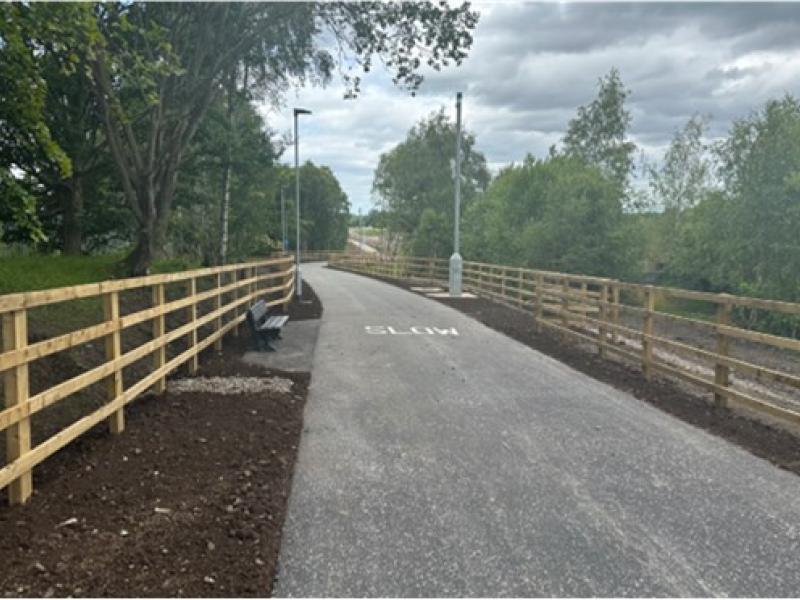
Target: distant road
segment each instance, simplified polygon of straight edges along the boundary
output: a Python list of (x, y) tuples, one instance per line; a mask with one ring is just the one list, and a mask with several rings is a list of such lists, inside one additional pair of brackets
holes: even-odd
[(448, 307), (374, 280), (309, 264), (303, 272), (324, 303), (304, 431), (283, 536), (276, 596), (796, 596), (800, 590), (800, 479), (736, 447), (522, 345)]
[(377, 249), (365, 243), (362, 243), (358, 238), (354, 237), (349, 237), (348, 242), (355, 246), (362, 251), (366, 253), (378, 253)]

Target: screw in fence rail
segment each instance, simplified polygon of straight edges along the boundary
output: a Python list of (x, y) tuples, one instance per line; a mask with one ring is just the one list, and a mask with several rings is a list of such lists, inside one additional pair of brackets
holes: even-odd
[[(154, 341), (160, 340), (165, 334), (165, 316), (163, 310), (163, 306), (165, 302), (165, 288), (163, 283), (152, 286), (152, 306), (158, 310), (152, 321), (152, 333)], [(156, 372), (163, 367), (166, 362), (166, 345), (164, 343), (153, 352), (153, 368)], [(166, 378), (163, 376), (157, 380), (154, 386), (155, 393), (163, 393), (166, 388)]]
[[(3, 351), (23, 350), (28, 344), (27, 321), (27, 311), (22, 309), (2, 314)], [(25, 404), (29, 397), (29, 371), (27, 361), (5, 371), (4, 376), (4, 395), (6, 408)], [(6, 461), (10, 463), (24, 456), (31, 449), (31, 426), (30, 417), (26, 417), (5, 429), (6, 449)], [(32, 473), (30, 469), (23, 472), (8, 485), (8, 498), (10, 504), (24, 504), (32, 496)]]
[(600, 318), (601, 324), (599, 325), (598, 336), (598, 353), (601, 358), (605, 355), (605, 347), (607, 343), (607, 339), (608, 333), (606, 325), (608, 318), (608, 307), (609, 287), (607, 283), (602, 283), (600, 291)]
[(222, 295), (219, 290), (222, 288), (222, 274), (218, 271), (216, 274), (216, 281), (217, 293), (215, 296), (214, 310), (218, 313), (215, 319), (215, 334), (216, 338), (214, 342), (214, 348), (216, 352), (221, 353), (222, 351), (222, 315), (221, 311), (222, 305)]
[(652, 284), (645, 287), (645, 292), (643, 325), (642, 348), (642, 369), (647, 380), (652, 379), (653, 369), (653, 340), (655, 301), (655, 293)]
[(193, 276), (188, 282), (188, 289), (187, 296), (193, 300), (187, 309), (187, 321), (193, 325), (187, 336), (187, 347), (195, 350), (189, 362), (189, 369), (191, 374), (197, 373), (199, 366), (199, 357), (196, 351), (198, 336), (196, 323), (197, 319), (197, 304), (196, 300), (197, 292), (197, 280)]
[[(731, 324), (732, 302), (732, 298), (726, 294), (719, 294), (720, 300), (717, 306), (717, 326), (727, 326)], [(726, 388), (730, 386), (730, 367), (722, 362), (718, 359), (715, 365), (715, 385)], [(724, 358), (729, 356), (730, 337), (724, 333), (720, 327), (717, 327), (716, 338), (716, 353)], [(722, 407), (727, 406), (727, 395), (717, 390), (714, 393), (714, 400), (715, 406)]]
[(534, 296), (535, 300), (535, 320), (537, 333), (541, 333), (542, 329), (543, 307), (543, 294), (544, 278), (542, 273), (536, 273), (535, 278)]
[[(104, 338), (105, 356), (106, 362), (115, 363), (121, 356), (121, 333), (119, 320), (120, 316), (118, 292), (110, 292), (103, 295), (103, 315), (105, 321), (113, 323), (113, 331)], [(105, 380), (107, 402), (112, 402), (123, 394), (123, 376), (121, 368), (116, 368)], [(108, 423), (110, 431), (115, 434), (121, 433), (125, 427), (124, 408), (121, 407), (108, 417)]]

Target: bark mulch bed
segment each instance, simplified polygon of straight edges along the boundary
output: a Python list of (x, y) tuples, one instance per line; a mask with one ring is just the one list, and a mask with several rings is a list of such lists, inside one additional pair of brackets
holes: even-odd
[[(590, 376), (631, 394), (684, 421), (730, 441), (784, 469), (800, 475), (800, 438), (790, 431), (758, 421), (727, 408), (715, 407), (710, 397), (692, 393), (671, 380), (659, 377), (647, 382), (638, 366), (615, 360), (601, 359), (584, 345), (562, 341), (558, 335), (546, 330), (537, 334), (531, 314), (484, 298), (454, 300), (446, 298), (435, 299), (458, 310), (526, 345), (552, 357)], [(412, 284), (390, 278), (374, 277), (409, 290)]]
[[(0, 596), (123, 596), (127, 597), (270, 596), (300, 433), (310, 374), (269, 371), (242, 363), (239, 359), (250, 343), (245, 327), (239, 337), (227, 337), (222, 355), (207, 351), (201, 358), (200, 377), (281, 377), (292, 380), (291, 392), (273, 391), (225, 395), (218, 393), (168, 393), (142, 397), (126, 407), (126, 430), (121, 436), (111, 436), (103, 425), (95, 428), (34, 469), (35, 494), (27, 506), (0, 506)], [(290, 317), (307, 318), (313, 314), (308, 306), (291, 304)], [(316, 297), (310, 287), (306, 287), (307, 298)]]

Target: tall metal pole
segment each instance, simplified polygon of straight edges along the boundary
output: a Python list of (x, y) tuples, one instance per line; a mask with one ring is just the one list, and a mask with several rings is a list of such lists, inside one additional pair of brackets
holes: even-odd
[(300, 225), (300, 184), (299, 161), (299, 146), (298, 123), (298, 110), (294, 108), (294, 131), (295, 153), (295, 167), (296, 201), (296, 265), (295, 272), (296, 294), (299, 299), (302, 299), (302, 281), (300, 265), (301, 238)]
[(295, 269), (296, 287), (296, 294), (298, 299), (302, 299), (302, 279), (300, 267), (301, 259), (300, 203), (300, 182), (299, 159), (299, 143), (298, 116), (302, 114), (311, 114), (311, 111), (300, 108), (293, 108), (294, 122), (295, 161), (296, 205), (296, 265)]
[(460, 253), (460, 217), (461, 183), (461, 131), (462, 109), (462, 92), (457, 92), (456, 97), (456, 137), (454, 183), (455, 190), (454, 209), (454, 252), (450, 259), (449, 270), (449, 290), (450, 296), (460, 296), (462, 292), (462, 278), (463, 262)]

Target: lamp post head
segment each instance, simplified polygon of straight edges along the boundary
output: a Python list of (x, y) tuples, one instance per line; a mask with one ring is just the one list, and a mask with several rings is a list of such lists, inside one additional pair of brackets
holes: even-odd
[(301, 108), (294, 108), (293, 111), (295, 117), (302, 114), (312, 114), (310, 110), (305, 109)]

